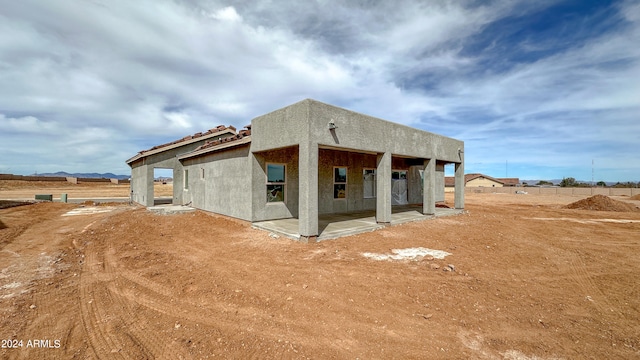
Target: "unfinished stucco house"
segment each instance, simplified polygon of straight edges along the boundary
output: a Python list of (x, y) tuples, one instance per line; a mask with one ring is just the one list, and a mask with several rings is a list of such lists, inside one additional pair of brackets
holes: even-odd
[(455, 164), (455, 209), (464, 208), (464, 142), (354, 112), (313, 100), (308, 99), (255, 118), (243, 130), (222, 126), (141, 152), (126, 161), (132, 169), (131, 194), (133, 201), (146, 206), (154, 206), (154, 168), (173, 168), (173, 204), (180, 204), (257, 223), (277, 219), (297, 219), (299, 239), (314, 241), (319, 234), (318, 217), (324, 214), (350, 213), (366, 210), (375, 211), (375, 221), (380, 224), (391, 223), (392, 209), (395, 205), (422, 204), (419, 208), (423, 214), (435, 214), (437, 201), (444, 201), (444, 164)]

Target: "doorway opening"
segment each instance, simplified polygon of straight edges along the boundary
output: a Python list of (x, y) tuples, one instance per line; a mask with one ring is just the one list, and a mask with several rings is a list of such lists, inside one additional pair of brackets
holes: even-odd
[(405, 170), (392, 170), (392, 198), (391, 196), (392, 205), (408, 205), (408, 194), (407, 171)]
[(154, 168), (154, 205), (167, 204), (171, 204), (173, 201), (173, 169), (169, 168)]
[[(444, 188), (445, 193), (454, 193), (455, 189), (454, 177), (455, 175), (455, 164), (451, 163), (448, 163), (444, 165), (445, 176), (445, 190)], [(446, 179), (449, 179), (448, 182)]]

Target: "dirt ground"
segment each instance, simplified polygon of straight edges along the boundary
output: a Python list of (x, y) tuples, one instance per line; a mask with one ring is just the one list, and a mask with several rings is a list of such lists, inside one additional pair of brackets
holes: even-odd
[[(640, 357), (640, 260), (640, 212), (615, 212), (566, 209), (561, 208), (583, 197), (501, 194), (466, 194), (467, 214), (394, 226), (379, 231), (311, 244), (303, 244), (252, 229), (248, 223), (199, 211), (178, 215), (160, 215), (129, 205), (91, 207), (57, 203), (45, 203), (0, 209), (0, 359), (70, 358), (79, 359), (119, 358), (123, 359), (294, 358), (564, 359), (636, 359)], [(365, 257), (362, 253), (390, 254), (392, 250), (418, 247), (445, 251), (451, 254), (443, 259), (388, 260), (380, 261)], [(616, 198), (638, 206), (640, 201)]]

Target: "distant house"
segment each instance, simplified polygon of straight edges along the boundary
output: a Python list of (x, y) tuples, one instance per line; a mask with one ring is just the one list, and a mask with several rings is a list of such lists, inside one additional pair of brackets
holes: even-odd
[(520, 179), (518, 178), (497, 178), (497, 180), (502, 181), (504, 187), (512, 187), (521, 186)]
[[(473, 174), (465, 174), (465, 187), (512, 187), (519, 186), (520, 182), (519, 178), (496, 178), (483, 174), (475, 173)], [(454, 187), (455, 177), (445, 177), (445, 187)]]
[(308, 99), (253, 119), (246, 129), (237, 132), (235, 128), (222, 126), (142, 151), (126, 161), (132, 170), (131, 200), (146, 206), (154, 205), (153, 168), (173, 169), (173, 204), (188, 204), (193, 207), (253, 222), (279, 219), (298, 218), (300, 239), (315, 239), (319, 233), (318, 214), (348, 213), (375, 209), (377, 223), (390, 224), (393, 205), (421, 204), (423, 214), (435, 214), (435, 202), (444, 200), (444, 169), (446, 164), (454, 164), (456, 175), (455, 208), (464, 208), (464, 143), (458, 140), (382, 120)]

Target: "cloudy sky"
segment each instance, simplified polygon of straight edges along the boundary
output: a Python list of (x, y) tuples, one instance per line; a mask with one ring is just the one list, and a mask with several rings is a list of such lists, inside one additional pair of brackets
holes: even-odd
[(26, 174), (61, 171), (131, 173), (124, 161), (143, 149), (223, 124), (242, 127), (255, 117), (306, 98), (314, 99), (465, 141), (466, 173), (478, 172), (497, 177), (519, 177), (523, 179), (550, 179), (568, 177), (591, 181), (593, 165), (595, 181), (640, 181), (640, 1), (571, 0), (351, 1), (293, 1), (123, 0), (0, 0), (0, 173)]

